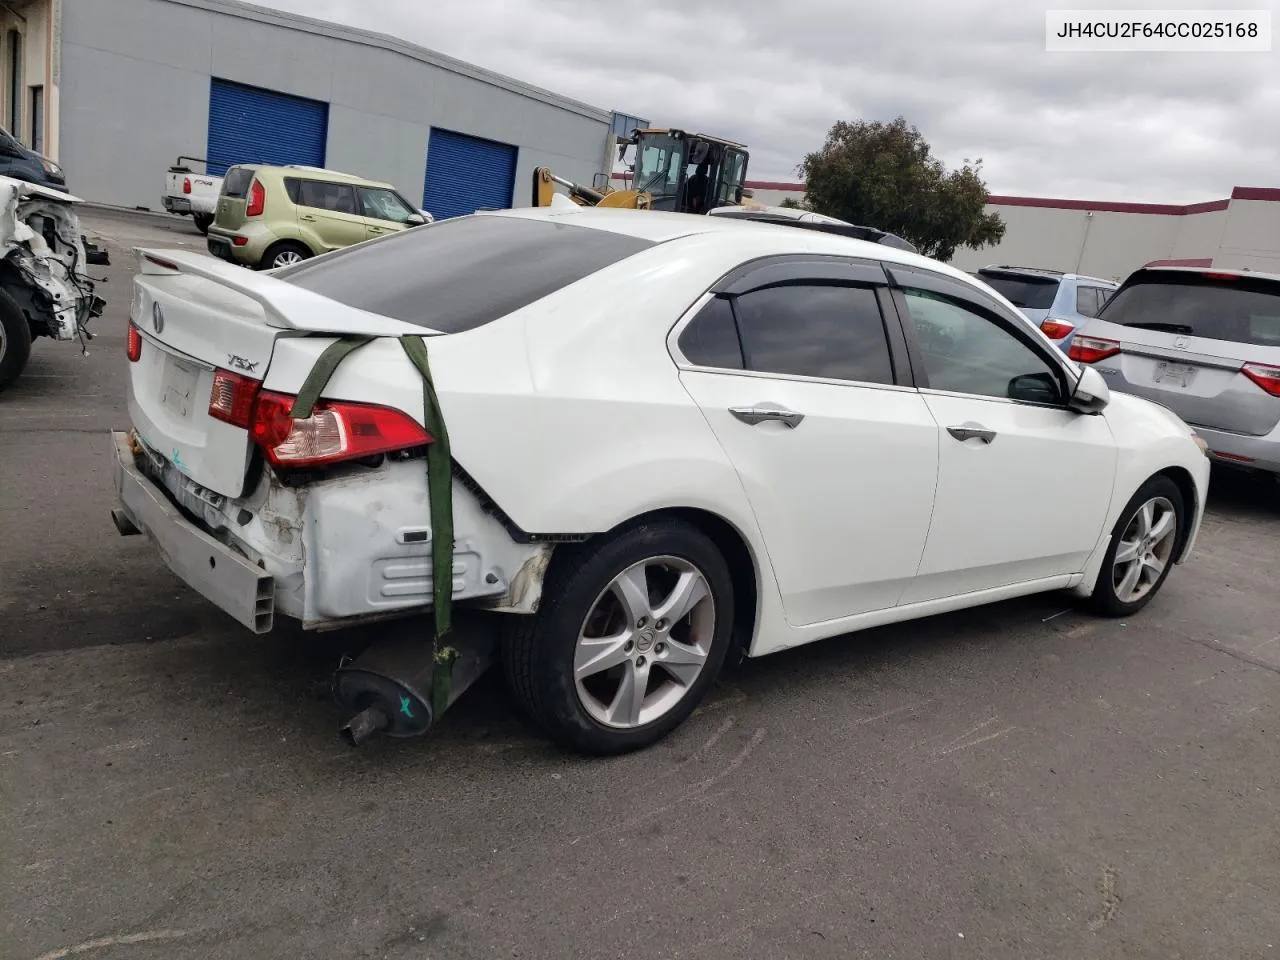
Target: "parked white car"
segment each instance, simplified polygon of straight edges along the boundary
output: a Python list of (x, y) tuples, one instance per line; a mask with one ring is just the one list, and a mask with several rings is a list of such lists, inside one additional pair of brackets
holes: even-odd
[[(874, 626), (1044, 591), (1072, 590), (1103, 614), (1130, 616), (1147, 604), (1192, 548), (1204, 509), (1210, 465), (1192, 429), (1164, 408), (1129, 395), (1110, 395), (1100, 374), (1071, 362), (1009, 303), (962, 272), (905, 251), (817, 232), (719, 218), (600, 209), (554, 208), (463, 217), (366, 243), (263, 276), (184, 251), (141, 251), (130, 332), (130, 435), (116, 434), (117, 525), (150, 533), (173, 571), (242, 624), (264, 632), (276, 611), (317, 629), (426, 610), (433, 596), (424, 454), (437, 440), (425, 430), (423, 382), (397, 338), (424, 339), (454, 462), (452, 596), (456, 604), (510, 613), (502, 657), (517, 697), (558, 741), (587, 752), (612, 753), (653, 743), (689, 716), (733, 650), (756, 656)], [(293, 399), (335, 334), (373, 337), (339, 365), (310, 417), (291, 417)]]
[(216, 216), (218, 198), (222, 190), (223, 178), (194, 170), (183, 161), (190, 161), (203, 166), (206, 162), (197, 158), (179, 157), (173, 166), (167, 170), (165, 191), (162, 197), (162, 205), (166, 211), (172, 214), (192, 217), (194, 223), (201, 233), (207, 233)]

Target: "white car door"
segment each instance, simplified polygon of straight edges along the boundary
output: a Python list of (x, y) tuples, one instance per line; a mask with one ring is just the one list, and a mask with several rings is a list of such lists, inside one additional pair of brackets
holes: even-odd
[(910, 384), (904, 339), (879, 263), (780, 258), (723, 287), (673, 330), (671, 342), (684, 386), (699, 405), (739, 475), (761, 530), (788, 621), (799, 627), (895, 606), (920, 564), (933, 500), (938, 451), (937, 428), (921, 396)]
[(993, 588), (1080, 572), (1100, 539), (1111, 499), (1117, 461), (1116, 444), (1104, 417), (1074, 412), (1065, 403), (1076, 381), (1072, 371), (998, 302), (964, 284), (931, 271), (889, 267), (896, 283), (895, 300), (903, 314), (922, 395), (940, 429), (938, 487), (928, 539), (918, 574), (902, 601), (908, 603), (950, 597)]

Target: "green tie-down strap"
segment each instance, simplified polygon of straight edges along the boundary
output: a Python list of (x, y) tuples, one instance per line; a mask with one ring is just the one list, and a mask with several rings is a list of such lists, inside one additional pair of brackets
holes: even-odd
[[(426, 476), (431, 528), (433, 601), (434, 618), (432, 703), (435, 715), (439, 716), (448, 705), (452, 670), (457, 653), (452, 647), (440, 647), (440, 641), (451, 631), (452, 575), (454, 545), (451, 454), (448, 433), (440, 409), (430, 370), (427, 348), (421, 336), (407, 335), (400, 338), (402, 348), (421, 376), (423, 387), (424, 426), (434, 441), (427, 446)], [(336, 340), (323, 351), (308, 375), (292, 407), (291, 416), (302, 419), (310, 416), (322, 391), (343, 359), (375, 338), (367, 336), (347, 336)]]

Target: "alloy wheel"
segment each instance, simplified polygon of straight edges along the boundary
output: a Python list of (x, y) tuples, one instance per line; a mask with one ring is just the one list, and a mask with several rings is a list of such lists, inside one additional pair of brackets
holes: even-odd
[(664, 555), (633, 564), (613, 579), (595, 600), (579, 632), (574, 657), (574, 680), (579, 701), (594, 720), (608, 727), (626, 729), (648, 725), (671, 711), (685, 696), (701, 674), (709, 656), (716, 627), (715, 602), (706, 576), (692, 562)]
[(294, 265), (301, 262), (304, 259), (301, 254), (293, 250), (285, 250), (277, 254), (272, 261), (273, 267), (280, 268)]
[(1175, 543), (1178, 523), (1176, 511), (1171, 501), (1163, 497), (1155, 497), (1146, 502), (1133, 514), (1122, 535), (1116, 551), (1113, 567), (1113, 587), (1118, 600), (1126, 604), (1134, 603), (1146, 596), (1159, 581), (1171, 559)]

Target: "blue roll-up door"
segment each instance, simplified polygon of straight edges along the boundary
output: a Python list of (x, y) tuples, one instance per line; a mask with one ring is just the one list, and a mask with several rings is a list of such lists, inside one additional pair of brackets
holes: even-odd
[(470, 214), (481, 208), (509, 208), (512, 202), (517, 153), (516, 146), (433, 128), (429, 137), (422, 207), (438, 219)]
[(227, 167), (239, 163), (259, 163), (276, 165), (299, 164), (324, 167), (327, 135), (328, 103), (322, 102), (214, 78), (211, 82), (207, 156), (209, 174), (222, 175)]

